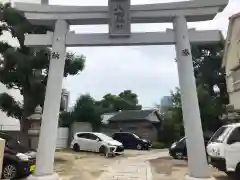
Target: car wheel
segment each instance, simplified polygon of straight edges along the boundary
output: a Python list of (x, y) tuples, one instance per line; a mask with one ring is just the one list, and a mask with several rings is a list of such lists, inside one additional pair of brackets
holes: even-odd
[(17, 169), (15, 165), (13, 164), (8, 164), (4, 165), (2, 172), (2, 178), (5, 179), (15, 179), (17, 176)]
[(183, 153), (179, 152), (177, 152), (176, 155), (176, 159), (181, 159), (179, 160), (183, 159)]
[(172, 157), (173, 159), (177, 159), (176, 154), (173, 154)]
[(235, 179), (240, 179), (240, 163), (239, 163), (236, 168), (235, 173)]
[(73, 149), (75, 152), (79, 152), (80, 151), (80, 147), (79, 144), (74, 144)]
[(140, 144), (137, 145), (137, 150), (142, 150), (142, 145)]

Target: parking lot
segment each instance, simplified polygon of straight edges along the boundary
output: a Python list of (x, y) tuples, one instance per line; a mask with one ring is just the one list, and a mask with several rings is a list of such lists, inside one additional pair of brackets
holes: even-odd
[[(161, 158), (150, 160), (150, 162), (152, 169), (153, 176), (153, 180), (160, 180), (158, 179), (165, 180), (163, 179), (170, 180), (184, 180), (184, 178), (188, 171), (187, 165), (187, 161), (183, 160), (175, 160), (170, 157), (163, 157)], [(228, 178), (225, 173), (220, 172), (213, 168), (210, 168), (211, 172), (211, 173), (215, 178), (217, 180), (228, 180)]]
[(63, 179), (64, 180), (72, 180), (76, 179), (87, 180), (96, 180), (103, 172), (107, 170), (107, 168), (113, 164), (117, 161), (131, 157), (136, 157), (142, 155), (146, 155), (150, 152), (144, 151), (126, 150), (124, 154), (124, 155), (119, 156), (112, 158), (106, 158), (103, 156), (97, 153), (78, 152), (74, 152), (70, 150), (63, 150), (65, 151), (60, 151), (56, 152), (55, 161), (55, 170)]
[[(144, 151), (126, 150), (124, 155), (119, 156), (112, 158), (106, 158), (96, 153), (91, 153), (81, 152), (77, 153), (70, 150), (65, 150), (56, 152), (55, 165), (55, 169), (57, 173), (61, 176), (63, 180), (75, 180), (79, 179), (84, 180), (98, 180), (98, 179), (102, 173), (108, 171), (109, 167), (114, 168), (117, 162), (128, 160), (129, 158), (140, 157), (150, 157), (160, 150)], [(152, 180), (164, 179), (169, 180), (183, 180), (185, 175), (187, 174), (187, 162), (183, 160), (174, 160), (170, 157), (162, 157), (157, 159), (147, 160), (151, 166)], [(228, 180), (227, 176), (223, 173), (219, 172), (212, 168), (211, 167), (211, 171), (214, 177), (218, 180)]]

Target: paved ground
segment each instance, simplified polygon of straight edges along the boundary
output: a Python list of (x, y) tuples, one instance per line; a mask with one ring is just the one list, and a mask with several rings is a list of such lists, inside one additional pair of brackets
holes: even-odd
[[(186, 175), (188, 172), (187, 162), (183, 160), (175, 160), (170, 157), (162, 157), (156, 159), (150, 160), (150, 163), (152, 167), (153, 180), (160, 180), (158, 179), (165, 180), (184, 180)], [(213, 168), (210, 168), (212, 176), (214, 176), (216, 180), (228, 180), (228, 178), (225, 173), (220, 172)]]
[[(106, 158), (98, 154), (81, 152), (79, 153), (75, 153), (71, 151), (56, 152), (55, 165), (55, 171), (61, 176), (62, 180), (80, 180), (78, 179), (85, 180), (102, 180), (98, 177), (103, 177), (103, 180), (109, 180), (104, 178), (104, 176), (113, 177), (111, 174), (116, 173), (119, 177), (124, 175), (124, 179), (126, 176), (131, 174), (126, 171), (133, 169), (135, 168), (131, 165), (135, 165), (136, 172), (139, 168), (136, 167), (136, 160), (141, 166), (141, 172), (145, 167), (145, 163), (141, 160), (142, 161), (131, 159), (132, 158), (142, 156), (142, 160), (143, 159), (149, 156), (149, 151), (127, 151), (122, 156), (118, 156), (114, 158)], [(146, 163), (148, 168), (149, 166), (148, 161)], [(121, 169), (122, 171), (118, 172), (114, 172)], [(123, 167), (128, 167), (124, 171)], [(133, 174), (134, 170), (132, 170)]]
[[(129, 180), (184, 180), (184, 178), (187, 173), (187, 165), (186, 161), (180, 161), (174, 160), (168, 156), (168, 152), (163, 150), (152, 150), (150, 151), (126, 151), (124, 155), (113, 158), (106, 158), (98, 154), (90, 153), (82, 153), (64, 152), (60, 152), (56, 154), (56, 162), (55, 169), (57, 173), (61, 176), (62, 180)], [(218, 180), (229, 180), (224, 173), (220, 173), (211, 168), (213, 176)]]
[(159, 150), (154, 150), (152, 151), (146, 155), (140, 155), (137, 157), (132, 157), (125, 159), (124, 159), (113, 164), (113, 166), (109, 167), (106, 172), (105, 172), (100, 176), (98, 180), (152, 180), (152, 176), (151, 167), (148, 161), (148, 160), (164, 156), (168, 155), (167, 154), (167, 152), (157, 151)]

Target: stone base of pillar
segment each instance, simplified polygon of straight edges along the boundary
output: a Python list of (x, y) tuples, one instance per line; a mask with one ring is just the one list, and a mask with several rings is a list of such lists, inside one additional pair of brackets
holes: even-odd
[(25, 179), (28, 180), (60, 180), (62, 179), (58, 176), (59, 175), (55, 173), (55, 174), (44, 176), (38, 176), (32, 175)]
[(191, 177), (187, 175), (185, 178), (185, 180), (216, 180), (216, 179), (212, 177), (208, 178), (199, 178)]

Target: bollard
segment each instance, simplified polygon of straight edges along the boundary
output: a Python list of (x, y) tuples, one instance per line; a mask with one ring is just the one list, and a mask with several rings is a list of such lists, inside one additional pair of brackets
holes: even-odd
[(4, 155), (5, 141), (5, 140), (0, 138), (0, 180), (2, 176), (2, 167)]

